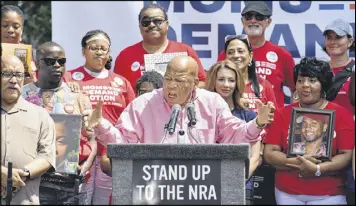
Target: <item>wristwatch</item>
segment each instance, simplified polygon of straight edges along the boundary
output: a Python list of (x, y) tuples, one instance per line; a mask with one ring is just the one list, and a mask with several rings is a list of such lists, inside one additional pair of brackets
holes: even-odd
[(317, 170), (314, 175), (318, 177), (322, 175), (321, 174), (320, 165), (318, 164), (319, 165), (315, 165), (317, 166)]
[(30, 176), (30, 172), (27, 168), (23, 168), (23, 171), (29, 174), (26, 178), (26, 180), (29, 180), (31, 175)]

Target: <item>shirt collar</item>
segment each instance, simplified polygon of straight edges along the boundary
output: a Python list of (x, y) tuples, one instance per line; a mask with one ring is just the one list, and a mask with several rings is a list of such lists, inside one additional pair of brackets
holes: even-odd
[(104, 79), (108, 77), (109, 75), (109, 71), (106, 69), (104, 69), (100, 72), (93, 72), (83, 66), (84, 70), (91, 76), (95, 78), (102, 79)]
[(9, 114), (14, 113), (20, 111), (22, 111), (27, 112), (28, 108), (26, 104), (27, 102), (21, 95), (18, 100), (8, 112), (7, 110), (2, 108), (5, 112)]

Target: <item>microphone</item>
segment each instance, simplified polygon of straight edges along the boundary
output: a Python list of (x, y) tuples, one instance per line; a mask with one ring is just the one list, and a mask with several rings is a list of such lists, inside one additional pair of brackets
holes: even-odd
[(196, 125), (197, 122), (196, 117), (195, 109), (194, 104), (190, 103), (188, 103), (186, 107), (187, 107), (187, 111), (188, 119), (190, 123), (190, 126), (192, 126)]
[(171, 136), (175, 131), (176, 124), (178, 119), (178, 116), (181, 110), (181, 106), (177, 104), (175, 104), (174, 106), (173, 104), (172, 111), (168, 125), (168, 131)]

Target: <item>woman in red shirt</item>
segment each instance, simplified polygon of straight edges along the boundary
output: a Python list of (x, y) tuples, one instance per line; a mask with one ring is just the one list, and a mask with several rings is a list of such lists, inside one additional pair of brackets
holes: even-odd
[(237, 69), (241, 72), (245, 87), (244, 86), (244, 90), (243, 97), (250, 100), (250, 104), (248, 105), (248, 109), (253, 110), (257, 113), (257, 108), (255, 103), (255, 99), (260, 99), (264, 105), (269, 101), (273, 102), (277, 106), (278, 105), (276, 101), (275, 95), (271, 84), (266, 80), (256, 75), (256, 66), (255, 62), (253, 58), (252, 48), (250, 44), (246, 35), (236, 35), (232, 36), (227, 36), (225, 43), (225, 47), (226, 59), (236, 63)]
[[(344, 188), (345, 180), (345, 168), (351, 162), (352, 150), (354, 147), (354, 134), (355, 128), (352, 116), (346, 109), (325, 99), (325, 94), (331, 86), (333, 77), (329, 64), (314, 57), (305, 57), (294, 68), (294, 81), (296, 85), (296, 91), (299, 97), (299, 103), (295, 103), (287, 106), (280, 110), (280, 113), (275, 116), (275, 120), (270, 126), (268, 133), (264, 140), (265, 145), (264, 152), (264, 158), (266, 162), (272, 165), (276, 168), (275, 183), (275, 194), (277, 205), (292, 204), (296, 205), (307, 204), (327, 204), (346, 205), (346, 200)], [(335, 111), (334, 134), (332, 141), (332, 161), (322, 162), (315, 157), (308, 155), (299, 156), (295, 158), (287, 158), (286, 154), (288, 146), (289, 128), (292, 110), (293, 107), (333, 110)]]
[[(110, 71), (111, 65), (110, 48), (111, 42), (109, 36), (104, 31), (98, 30), (93, 30), (88, 32), (82, 39), (81, 43), (83, 56), (85, 57), (85, 61), (84, 65), (70, 71), (72, 80), (79, 83), (82, 91), (88, 95), (94, 109), (99, 100), (104, 100), (103, 111), (103, 116), (113, 124), (115, 124), (121, 113), (131, 101), (135, 98), (135, 94), (129, 82), (123, 77)], [(88, 198), (86, 203), (97, 205), (104, 205), (108, 204), (112, 188), (112, 178), (103, 173), (100, 167), (100, 162), (103, 146), (98, 143), (97, 158), (91, 169), (92, 178), (88, 180), (86, 189)]]

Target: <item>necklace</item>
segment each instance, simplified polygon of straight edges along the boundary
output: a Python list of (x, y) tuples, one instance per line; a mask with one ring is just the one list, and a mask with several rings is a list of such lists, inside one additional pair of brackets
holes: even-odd
[[(327, 105), (328, 101), (324, 99), (323, 98), (323, 102), (319, 108), (316, 109), (324, 109)], [(300, 103), (301, 102), (298, 103), (300, 108), (303, 108)]]

